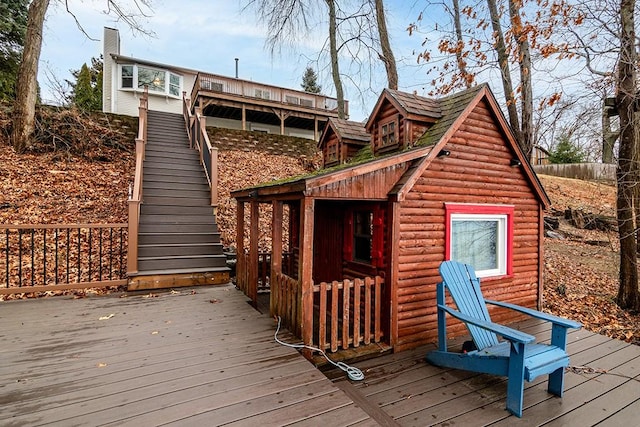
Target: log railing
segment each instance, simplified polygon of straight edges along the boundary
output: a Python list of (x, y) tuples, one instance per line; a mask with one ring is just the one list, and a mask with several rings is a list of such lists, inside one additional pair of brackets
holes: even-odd
[(195, 114), (191, 113), (191, 102), (186, 96), (186, 92), (183, 92), (183, 114), (190, 144), (190, 148), (195, 148), (200, 153), (200, 162), (203, 166), (211, 191), (210, 204), (216, 209), (218, 202), (218, 194), (217, 190), (218, 178), (218, 149), (212, 146), (206, 131), (206, 119), (203, 115), (199, 107), (195, 107)]
[[(258, 255), (258, 274), (256, 286), (258, 293), (270, 291), (271, 279), (271, 252), (260, 252)], [(238, 288), (246, 292), (244, 294), (251, 295), (247, 292), (252, 284), (249, 284), (248, 268), (236, 268), (236, 277)], [(281, 263), (283, 274), (292, 275), (294, 263), (293, 253), (285, 252), (282, 256), (282, 263)], [(237, 266), (244, 266), (248, 265), (249, 258), (247, 253), (237, 255)]]
[(297, 336), (302, 336), (302, 328), (312, 328), (312, 342), (304, 344), (328, 351), (335, 352), (341, 349), (356, 348), (362, 345), (381, 342), (383, 337), (382, 322), (382, 295), (384, 283), (381, 277), (336, 281), (329, 283), (323, 282), (313, 285), (314, 297), (313, 325), (302, 325), (302, 299), (300, 282), (284, 274), (277, 274), (271, 281), (271, 315), (280, 316), (283, 326)]
[(126, 285), (127, 234), (128, 224), (53, 224), (51, 225), (0, 225), (0, 294), (5, 294), (98, 287)]
[(138, 234), (140, 214), (140, 206), (142, 202), (143, 172), (143, 163), (145, 156), (145, 148), (147, 140), (148, 116), (148, 87), (145, 87), (142, 97), (140, 98), (139, 113), (139, 123), (138, 134), (136, 138), (136, 162), (134, 180), (133, 184), (129, 191), (128, 210), (128, 234), (129, 238), (128, 243), (127, 272), (130, 276), (138, 273)]

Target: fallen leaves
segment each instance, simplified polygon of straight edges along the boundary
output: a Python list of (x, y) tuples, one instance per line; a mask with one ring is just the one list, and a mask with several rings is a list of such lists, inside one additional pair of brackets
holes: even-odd
[(114, 317), (116, 315), (113, 313), (110, 314), (106, 316), (103, 316), (99, 317), (98, 321), (99, 320), (108, 320)]
[[(640, 314), (622, 310), (615, 302), (618, 289), (618, 275), (619, 261), (617, 233), (572, 228), (565, 220), (560, 221), (560, 230), (571, 238), (563, 240), (545, 238), (544, 281), (544, 309), (551, 313), (576, 320), (582, 323), (585, 329), (614, 338), (640, 345)], [(540, 176), (552, 201), (554, 209), (562, 211), (568, 208), (600, 213), (604, 215), (615, 215), (611, 207), (615, 205), (615, 188), (607, 185), (556, 177)], [(604, 246), (588, 245), (589, 241), (610, 242)]]

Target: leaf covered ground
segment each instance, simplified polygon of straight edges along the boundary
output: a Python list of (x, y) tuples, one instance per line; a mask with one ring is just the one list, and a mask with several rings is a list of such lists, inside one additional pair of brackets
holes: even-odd
[[(8, 116), (0, 115), (0, 224), (127, 222), (127, 195), (134, 168), (132, 139), (107, 123), (80, 118), (81, 126), (69, 124), (78, 119), (68, 112), (60, 118), (49, 118), (39, 136), (34, 152), (18, 155), (8, 144)], [(615, 233), (576, 229), (561, 219), (559, 230), (564, 238), (545, 238), (545, 278), (544, 307), (546, 311), (578, 320), (589, 330), (640, 345), (640, 315), (619, 309), (615, 303), (618, 275), (617, 237)], [(218, 222), (225, 246), (235, 246), (235, 203), (229, 196), (229, 191), (263, 182), (307, 173), (317, 160), (263, 152), (221, 151), (219, 157), (220, 186)], [(552, 201), (554, 212), (561, 212), (568, 208), (609, 216), (615, 215), (615, 187), (607, 185), (541, 175), (541, 180)], [(267, 241), (269, 232), (265, 232), (262, 240)]]

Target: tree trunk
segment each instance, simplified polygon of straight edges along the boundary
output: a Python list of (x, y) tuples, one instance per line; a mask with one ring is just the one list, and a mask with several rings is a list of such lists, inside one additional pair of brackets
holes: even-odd
[(603, 99), (602, 122), (603, 145), (602, 148), (602, 163), (608, 164), (612, 164), (614, 161), (614, 148), (615, 142), (618, 138), (619, 134), (611, 130), (611, 112), (613, 108), (605, 105)]
[(527, 158), (530, 160), (534, 144), (533, 139), (533, 99), (531, 73), (532, 68), (529, 42), (528, 35), (523, 27), (520, 16), (520, 11), (522, 6), (520, 0), (509, 0), (509, 6), (511, 23), (513, 35), (518, 46), (521, 93), (521, 139), (518, 141)]
[(336, 95), (338, 107), (338, 116), (341, 120), (346, 118), (344, 95), (339, 69), (337, 45), (337, 25), (335, 0), (325, 0), (329, 9), (329, 29), (330, 51), (332, 74), (333, 79), (336, 90)]
[(618, 67), (617, 92), (617, 104), (620, 120), (620, 143), (617, 173), (617, 184), (618, 188), (617, 203), (617, 211), (620, 247), (620, 279), (617, 302), (620, 307), (626, 309), (640, 310), (640, 291), (638, 287), (638, 281), (635, 225), (633, 203), (636, 183), (634, 179), (636, 176), (633, 161), (636, 151), (634, 110), (636, 94), (636, 61), (634, 19), (635, 0), (621, 0), (620, 7), (621, 37), (620, 35), (621, 49)]
[(457, 45), (456, 54), (456, 60), (460, 74), (464, 81), (467, 88), (470, 88), (472, 83), (471, 75), (467, 72), (466, 63), (463, 57), (463, 50), (464, 42), (462, 30), (461, 26), (460, 11), (459, 0), (453, 0), (454, 20), (454, 24), (456, 36)]
[(16, 99), (14, 105), (12, 139), (12, 145), (17, 152), (22, 152), (31, 147), (31, 137), (35, 128), (35, 106), (37, 98), (37, 83), (38, 65), (41, 49), (44, 18), (49, 4), (49, 0), (33, 0), (29, 6), (27, 26), (24, 47), (16, 84)]
[(388, 88), (396, 90), (398, 89), (398, 76), (395, 58), (392, 51), (386, 24), (386, 18), (384, 9), (383, 0), (375, 0), (376, 15), (379, 38), (382, 52), (381, 58), (385, 65), (388, 83)]
[(519, 144), (522, 144), (522, 134), (519, 121), (519, 118), (516, 106), (512, 81), (509, 68), (509, 59), (506, 47), (504, 36), (500, 22), (500, 17), (497, 6), (496, 0), (487, 0), (491, 18), (492, 28), (494, 32), (495, 47), (498, 57), (499, 67), (501, 72), (501, 76), (510, 125), (514, 133)]

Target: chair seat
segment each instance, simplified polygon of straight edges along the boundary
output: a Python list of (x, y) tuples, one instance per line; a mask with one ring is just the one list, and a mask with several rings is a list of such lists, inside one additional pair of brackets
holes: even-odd
[[(525, 345), (525, 354), (524, 358), (525, 372), (525, 380), (531, 381), (540, 375), (548, 374), (556, 370), (561, 367), (565, 367), (569, 365), (569, 358), (566, 352), (558, 347), (550, 345), (536, 343)], [(470, 356), (481, 357), (492, 357), (508, 359), (510, 355), (510, 343), (506, 341), (497, 345), (473, 352), (467, 354)]]

